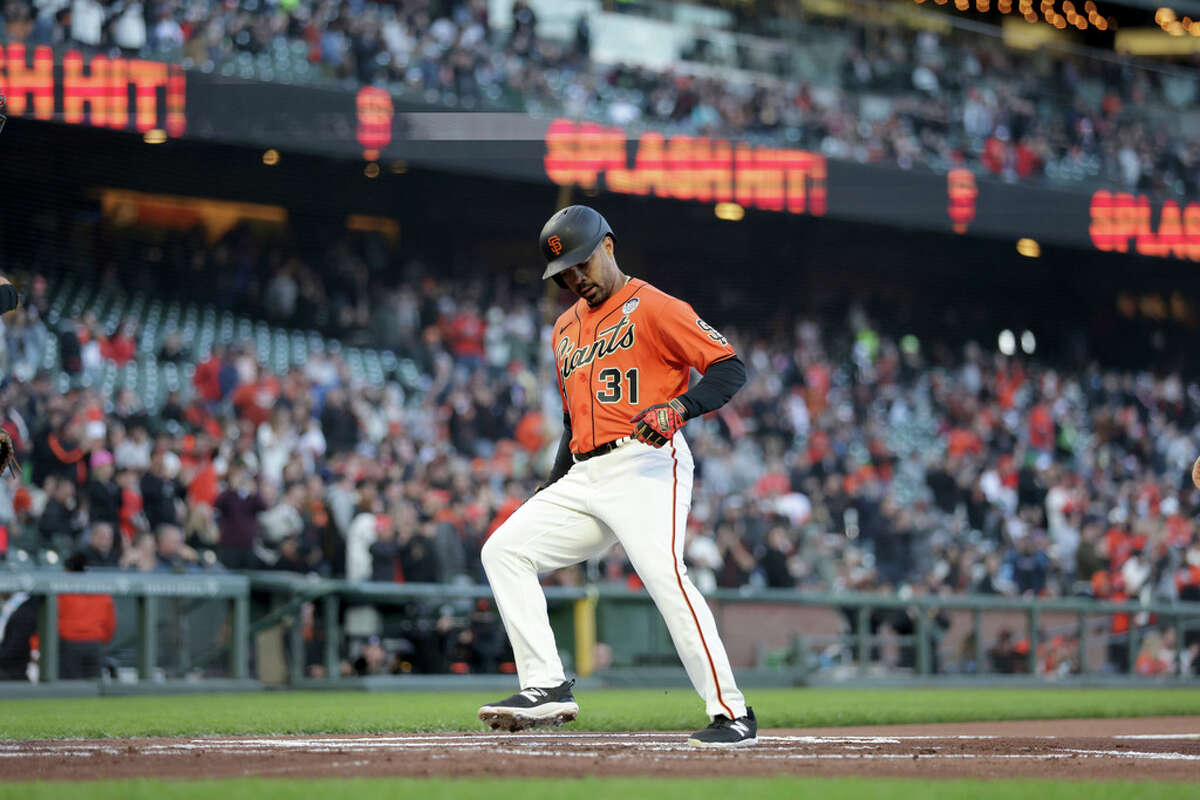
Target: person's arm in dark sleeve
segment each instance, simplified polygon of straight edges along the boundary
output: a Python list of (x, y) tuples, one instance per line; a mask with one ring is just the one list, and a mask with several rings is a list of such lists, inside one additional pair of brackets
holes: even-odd
[(677, 398), (686, 410), (688, 419), (692, 419), (720, 408), (727, 403), (746, 382), (746, 370), (742, 361), (736, 355), (712, 364), (697, 384), (688, 391)]
[(16, 308), (19, 303), (19, 295), (15, 287), (4, 278), (0, 278), (0, 314), (6, 313)]
[(569, 447), (569, 443), (572, 437), (572, 430), (569, 416), (564, 415), (564, 429), (550, 474), (538, 487), (536, 491), (541, 491), (556, 482), (568, 472), (573, 463), (573, 459)]

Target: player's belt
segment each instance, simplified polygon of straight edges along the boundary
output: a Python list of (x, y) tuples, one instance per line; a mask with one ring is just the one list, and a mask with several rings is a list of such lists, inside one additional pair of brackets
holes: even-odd
[(575, 462), (581, 462), (611, 452), (627, 442), (631, 441), (632, 437), (627, 436), (607, 443), (599, 446), (593, 450), (573, 455)]

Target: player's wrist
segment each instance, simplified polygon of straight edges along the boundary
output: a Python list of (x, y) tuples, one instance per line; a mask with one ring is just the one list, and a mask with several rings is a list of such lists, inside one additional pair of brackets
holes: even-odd
[(669, 406), (676, 410), (684, 421), (687, 421), (691, 416), (689, 411), (681, 396), (671, 399), (668, 403)]

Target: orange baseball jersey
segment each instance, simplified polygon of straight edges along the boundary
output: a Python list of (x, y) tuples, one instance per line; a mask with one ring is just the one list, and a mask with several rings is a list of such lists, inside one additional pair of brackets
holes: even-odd
[(638, 279), (632, 279), (594, 310), (582, 298), (556, 320), (553, 339), (560, 393), (572, 426), (571, 452), (583, 453), (632, 433), (631, 416), (638, 410), (670, 400), (688, 390), (691, 367), (703, 373), (714, 363), (736, 355), (725, 337), (698, 317), (690, 305)]

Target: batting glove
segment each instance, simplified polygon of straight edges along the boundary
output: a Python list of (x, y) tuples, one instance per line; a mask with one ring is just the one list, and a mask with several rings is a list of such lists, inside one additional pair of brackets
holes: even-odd
[(686, 409), (676, 397), (667, 403), (654, 405), (643, 410), (631, 417), (630, 422), (634, 423), (633, 437), (655, 448), (659, 448), (668, 443), (676, 432), (683, 427), (687, 419)]

